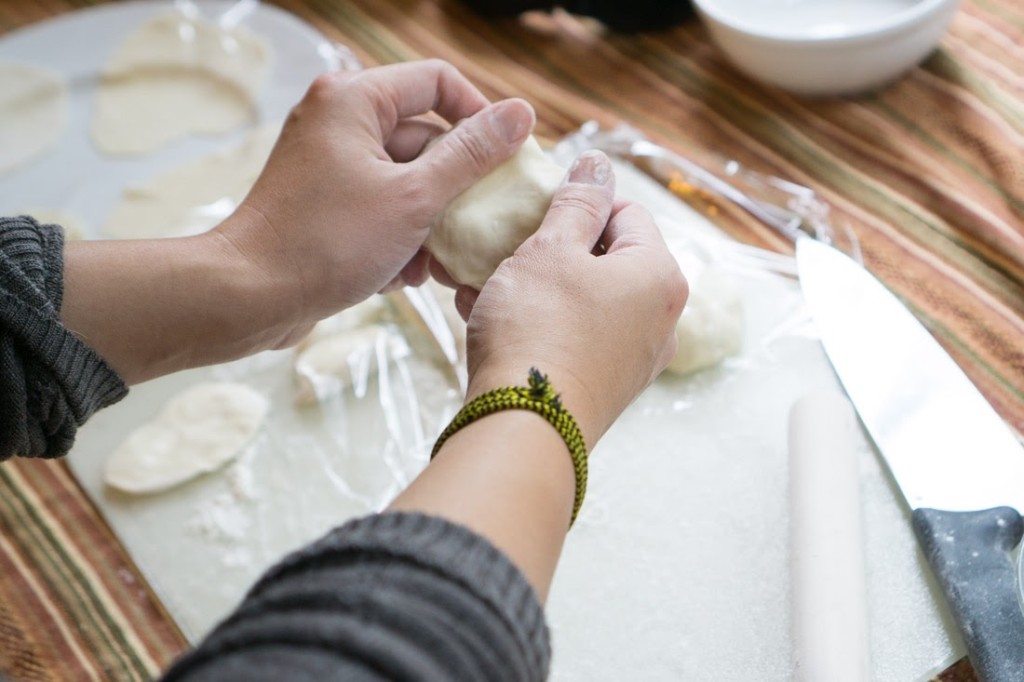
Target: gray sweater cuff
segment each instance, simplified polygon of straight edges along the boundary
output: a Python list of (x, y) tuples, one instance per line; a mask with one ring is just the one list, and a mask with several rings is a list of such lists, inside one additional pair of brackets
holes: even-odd
[(126, 385), (102, 358), (69, 331), (60, 320), (63, 286), (63, 232), (56, 225), (41, 225), (29, 217), (0, 218), (0, 460), (15, 455), (53, 457), (65, 455), (71, 447), (78, 427), (96, 411), (121, 399), (127, 392)]
[(168, 673), (167, 680), (270, 679), (308, 680), (436, 680), (539, 681), (547, 677), (551, 652), (542, 608), (530, 585), (508, 558), (481, 536), (443, 519), (414, 513), (386, 513), (350, 521), (315, 543), (286, 557), (254, 586), (236, 611)]

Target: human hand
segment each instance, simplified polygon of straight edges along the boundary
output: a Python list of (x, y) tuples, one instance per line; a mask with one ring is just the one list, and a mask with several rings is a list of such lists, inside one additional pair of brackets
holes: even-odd
[[(425, 280), (427, 257), (421, 248), (434, 218), (453, 198), (512, 155), (531, 131), (535, 116), (526, 101), (512, 100), (492, 104), (449, 64), (436, 60), (380, 67), (354, 73), (336, 72), (319, 77), (290, 115), (262, 175), (236, 213), (213, 232), (252, 263), (284, 302), (292, 332), (278, 335), (283, 346), (295, 341), (316, 321), (384, 289), (406, 282), (417, 284)], [(428, 144), (451, 127), (441, 121), (458, 125), (428, 148)]]
[(504, 261), (479, 293), (465, 286), (457, 290), (456, 301), (461, 313), (468, 318), (467, 340), (469, 381), (467, 400), (498, 386), (523, 384), (531, 366), (547, 374), (582, 430), (588, 446), (592, 446), (622, 412), (658, 375), (675, 353), (674, 328), (687, 297), (687, 284), (650, 214), (637, 204), (614, 201), (614, 177), (609, 160), (599, 152), (588, 152), (579, 159), (555, 195), (543, 224), (511, 257)]

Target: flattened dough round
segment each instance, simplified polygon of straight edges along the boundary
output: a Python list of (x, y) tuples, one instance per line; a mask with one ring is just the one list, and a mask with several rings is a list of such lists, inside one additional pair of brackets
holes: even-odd
[(136, 494), (155, 493), (178, 485), (205, 473), (213, 471), (235, 458), (260, 427), (268, 412), (269, 402), (265, 396), (245, 384), (227, 382), (212, 382), (195, 385), (172, 398), (156, 418), (133, 431), (107, 461), (104, 480), (110, 486), (124, 492)]
[(256, 98), (267, 73), (271, 55), (269, 46), (264, 40), (244, 28), (226, 29), (204, 19), (177, 13), (154, 18), (128, 35), (116, 49), (104, 70), (97, 91), (92, 123), (92, 137), (98, 148), (108, 154), (144, 154), (158, 149), (170, 141), (193, 134), (215, 134), (227, 132), (256, 119)]
[(181, 236), (206, 232), (232, 213), (254, 184), (265, 164), (280, 131), (280, 126), (265, 126), (253, 132), (238, 147), (210, 155), (166, 172), (142, 186), (126, 189), (106, 221), (103, 232), (114, 238), (145, 238)]
[(456, 198), (445, 210), (432, 228), (426, 244), (428, 250), (458, 283), (480, 289), (502, 261), (512, 255), (523, 242), (538, 229), (547, 211), (554, 193), (565, 174), (565, 170), (546, 156), (536, 140), (530, 136), (513, 157), (484, 177)]
[(2, 62), (0, 66), (0, 133), (0, 175), (28, 162), (51, 148), (66, 128), (68, 115), (68, 93), (66, 84), (60, 75), (50, 70), (25, 64)]

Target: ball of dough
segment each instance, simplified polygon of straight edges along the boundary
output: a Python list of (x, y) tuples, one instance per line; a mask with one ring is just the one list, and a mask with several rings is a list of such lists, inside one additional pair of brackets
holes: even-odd
[(716, 364), (741, 350), (744, 324), (744, 314), (742, 292), (731, 274), (719, 266), (711, 265), (703, 270), (691, 286), (691, 293), (675, 330), (679, 348), (665, 370), (678, 374), (687, 374)]
[(565, 170), (546, 156), (536, 140), (530, 136), (513, 157), (484, 177), (456, 198), (446, 209), (432, 228), (426, 243), (428, 250), (458, 283), (480, 289), (502, 261), (511, 255), (540, 226), (556, 189), (561, 183)]

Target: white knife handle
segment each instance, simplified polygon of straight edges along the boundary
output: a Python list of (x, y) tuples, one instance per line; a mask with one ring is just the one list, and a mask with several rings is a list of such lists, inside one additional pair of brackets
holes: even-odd
[(859, 465), (854, 445), (857, 426), (855, 413), (845, 397), (835, 392), (820, 392), (804, 396), (792, 407), (789, 424), (790, 542), (794, 679), (798, 682), (865, 682), (870, 680), (861, 513)]

